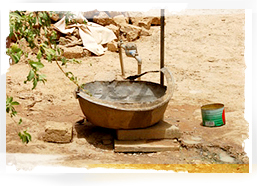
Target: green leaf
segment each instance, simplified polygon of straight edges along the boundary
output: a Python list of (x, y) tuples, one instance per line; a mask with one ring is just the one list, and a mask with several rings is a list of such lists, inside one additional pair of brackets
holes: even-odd
[(43, 13), (41, 12), (39, 12), (38, 15), (39, 17), (43, 17)]
[(24, 133), (27, 137), (29, 142), (30, 140), (31, 142), (31, 136), (28, 132), (27, 134), (27, 131), (24, 131)]
[(42, 54), (41, 50), (39, 50), (37, 55), (37, 59), (40, 60), (42, 56)]
[(48, 80), (44, 78), (47, 76), (43, 74), (42, 74), (40, 74), (38, 78), (38, 81), (42, 81), (45, 85), (45, 82)]
[(53, 61), (52, 60), (52, 55), (48, 53), (47, 52), (47, 56), (46, 57), (49, 62)]
[(7, 101), (7, 103), (11, 103), (13, 99), (13, 97), (7, 97), (6, 103)]
[(37, 69), (42, 68), (45, 66), (40, 62), (38, 62), (30, 61), (29, 64), (33, 67)]
[(10, 104), (12, 105), (19, 105), (19, 102), (15, 101)]
[(55, 55), (56, 51), (53, 49), (49, 49), (48, 51), (51, 55)]
[(64, 57), (60, 60), (62, 61), (62, 65), (66, 65), (67, 61), (68, 60)]
[(41, 26), (42, 24), (42, 20), (39, 16), (38, 18), (38, 21)]
[(57, 47), (57, 51), (60, 56), (61, 52), (61, 51), (59, 47)]
[(41, 80), (45, 79), (46, 75), (44, 74), (40, 74), (39, 77), (39, 81), (43, 81)]
[(32, 90), (36, 88), (37, 84), (37, 79), (35, 77), (33, 81), (33, 86)]
[(67, 72), (65, 73), (68, 78), (70, 73), (71, 76), (73, 76), (73, 73), (71, 72)]
[(15, 63), (16, 64), (19, 62), (20, 58), (19, 56), (15, 54), (11, 54), (11, 56), (13, 60)]
[(36, 24), (36, 18), (35, 16), (32, 20), (33, 24)]
[(15, 53), (22, 51), (21, 50), (18, 45), (19, 44), (14, 44), (11, 46), (11, 50)]
[(17, 111), (13, 110), (12, 109), (11, 117), (15, 116), (17, 113)]
[(10, 111), (10, 107), (6, 107), (6, 112), (9, 113)]
[(22, 135), (22, 142), (24, 143), (28, 143), (27, 137), (24, 135)]
[(82, 62), (78, 60), (77, 61), (74, 57), (71, 62), (73, 63), (77, 63), (80, 64)]
[(20, 58), (23, 53), (23, 51), (21, 49), (20, 51), (16, 53), (19, 58)]
[(23, 135), (20, 131), (18, 134), (18, 135), (24, 144), (25, 143), (29, 143), (30, 140), (31, 142), (31, 136), (28, 132), (27, 134), (27, 131), (23, 131)]
[(33, 70), (31, 69), (28, 76), (27, 77), (27, 81), (31, 81), (35, 76), (35, 74)]
[(23, 20), (23, 19), (17, 12), (13, 12), (9, 14), (9, 17), (12, 18), (19, 20)]
[(22, 119), (20, 118), (18, 125), (22, 124)]

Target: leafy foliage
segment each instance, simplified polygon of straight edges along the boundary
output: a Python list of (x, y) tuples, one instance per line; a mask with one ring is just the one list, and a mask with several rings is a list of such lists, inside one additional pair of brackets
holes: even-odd
[(19, 103), (15, 101), (13, 101), (13, 97), (11, 97), (7, 96), (6, 101), (6, 113), (9, 113), (11, 117), (15, 116), (17, 113), (17, 112), (14, 107), (14, 105), (19, 105)]
[(17, 44), (14, 44), (11, 46), (12, 47), (7, 49), (7, 53), (12, 59), (15, 63), (18, 63), (20, 59), (22, 54), (23, 54), (23, 52), (19, 47)]
[(9, 36), (10, 38), (14, 36), (17, 40), (21, 40), (19, 39), (25, 38), (28, 43), (29, 43), (29, 47), (33, 48), (36, 46), (35, 39), (36, 37), (40, 36), (40, 28), (44, 28), (45, 36), (49, 37), (49, 38), (52, 44), (56, 39), (56, 32), (50, 32), (45, 28), (50, 27), (51, 23), (51, 20), (49, 15), (48, 12), (32, 12), (28, 13), (24, 11), (14, 11), (16, 12), (11, 12), (9, 15), (9, 20), (10, 32)]
[(32, 69), (30, 70), (26, 81), (24, 81), (24, 83), (27, 83), (27, 81), (33, 81), (33, 85), (32, 89), (35, 89), (37, 85), (38, 80), (39, 81), (42, 81), (44, 84), (47, 80), (45, 79), (46, 75), (42, 74), (38, 74), (39, 69), (44, 67), (43, 63), (39, 62), (40, 61), (36, 62), (31, 60), (29, 61), (29, 65), (30, 65)]
[(27, 142), (28, 144), (30, 140), (31, 142), (31, 135), (28, 133), (27, 133), (26, 129), (25, 131), (22, 132), (24, 133), (19, 132), (18, 135), (22, 141), (22, 142), (27, 144)]
[[(6, 113), (9, 113), (11, 118), (14, 118), (12, 117), (16, 116), (17, 112), (14, 107), (15, 105), (19, 105), (20, 104), (16, 101), (13, 101), (13, 97), (11, 97), (7, 96), (6, 101)], [(26, 130), (24, 131), (22, 132), (24, 133), (19, 132), (18, 135), (22, 141), (22, 142), (27, 144), (27, 142), (28, 144), (30, 140), (31, 142), (31, 136)], [(22, 119), (20, 117), (19, 122), (14, 122), (17, 123), (19, 125), (23, 124), (22, 123)]]
[[(34, 83), (33, 84), (32, 90), (36, 88), (39, 82), (47, 82), (46, 75), (40, 73), (40, 70), (45, 66), (42, 62), (42, 58), (44, 58), (49, 62), (55, 61), (57, 65), (64, 74), (69, 79), (75, 84), (80, 87), (78, 83), (78, 78), (71, 72), (65, 72), (61, 66), (63, 66), (67, 64), (67, 62), (76, 63), (80, 63), (80, 61), (74, 59), (70, 60), (66, 59), (65, 57), (61, 56), (61, 50), (56, 46), (57, 36), (57, 32), (51, 28), (51, 21), (50, 16), (51, 12), (42, 11), (38, 12), (13, 11), (9, 15), (9, 22), (10, 32), (9, 37), (14, 38), (17, 42), (12, 45), (6, 52), (16, 64), (20, 61), (22, 55), (25, 55), (28, 64), (31, 68), (24, 83), (30, 82)], [(38, 52), (36, 60), (28, 58), (28, 53), (26, 53), (19, 47), (18, 43), (23, 37), (27, 41), (29, 46), (31, 49), (36, 48)], [(6, 112), (9, 113), (12, 119), (17, 113), (13, 105), (19, 105), (19, 103), (13, 100), (13, 98), (7, 96), (6, 103)], [(29, 143), (31, 140), (31, 136), (25, 129), (23, 132), (19, 132), (18, 134), (23, 143)], [(76, 23), (76, 20), (73, 20), (74, 15), (69, 12), (65, 12), (66, 20), (66, 24), (72, 23)], [(22, 120), (20, 118), (18, 125), (22, 124)], [(58, 60), (61, 60), (61, 65), (59, 64)]]
[[(62, 66), (67, 64), (67, 62), (76, 63), (80, 63), (79, 61), (74, 59), (70, 60), (66, 59), (65, 57), (61, 56), (61, 52), (60, 48), (56, 47), (57, 36), (57, 32), (51, 28), (51, 21), (50, 16), (51, 12), (32, 12), (28, 13), (24, 11), (16, 11), (10, 13), (9, 17), (10, 21), (10, 32), (9, 37), (15, 37), (17, 41), (18, 41), (24, 37), (29, 44), (29, 47), (34, 48), (35, 46), (38, 50), (37, 56), (37, 60), (28, 59), (28, 63), (31, 68), (24, 83), (31, 81), (33, 85), (32, 89), (35, 89), (39, 82), (47, 82), (46, 75), (39, 73), (40, 69), (44, 67), (41, 59), (44, 58), (49, 62), (61, 60), (61, 64)], [(19, 48), (18, 44), (13, 44), (12, 47), (7, 49), (7, 53), (12, 59), (16, 63), (18, 63), (21, 57), (25, 53)], [(73, 74), (69, 73), (68, 74), (61, 69), (64, 74), (74, 83), (78, 86), (77, 78)], [(73, 20), (74, 16), (71, 12), (64, 12), (64, 14), (68, 20)], [(44, 32), (44, 36), (40, 35)], [(36, 39), (40, 37), (42, 39)]]

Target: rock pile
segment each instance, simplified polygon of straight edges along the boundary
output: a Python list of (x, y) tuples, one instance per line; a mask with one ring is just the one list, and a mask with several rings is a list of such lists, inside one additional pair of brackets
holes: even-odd
[[(121, 38), (124, 41), (130, 42), (134, 41), (138, 39), (142, 36), (150, 36), (151, 34), (150, 30), (151, 26), (160, 26), (160, 18), (157, 16), (145, 15), (140, 12), (124, 12), (104, 11), (92, 10), (94, 11), (83, 12), (83, 16), (90, 22), (93, 22), (105, 27), (113, 31), (117, 38)], [(90, 56), (93, 54), (84, 48), (83, 49), (83, 44), (79, 34), (79, 30), (77, 28), (70, 34), (66, 35), (58, 32), (58, 39), (57, 43), (63, 51), (63, 56), (70, 59), (75, 58), (80, 58), (86, 56)], [(49, 14), (53, 24), (59, 21), (64, 15), (52, 12), (53, 13)], [(117, 40), (111, 42), (106, 45), (109, 51), (116, 52), (118, 51), (117, 46)], [(80, 20), (75, 20), (78, 22)], [(50, 28), (51, 30), (54, 28)], [(35, 51), (32, 52), (35, 53)]]
[(111, 11), (104, 12), (100, 12), (96, 10), (88, 12), (84, 12), (84, 16), (89, 20), (91, 20), (96, 23), (106, 27), (110, 29), (116, 34), (117, 38), (119, 37), (119, 29), (123, 40), (132, 41), (133, 41), (140, 38), (140, 36), (147, 36), (151, 35), (150, 30), (151, 26), (159, 26), (160, 24), (160, 17), (156, 16), (146, 15), (140, 12), (109, 12)]

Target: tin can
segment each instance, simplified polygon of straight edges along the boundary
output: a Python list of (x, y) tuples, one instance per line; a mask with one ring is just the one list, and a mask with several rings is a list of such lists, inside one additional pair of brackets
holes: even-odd
[(224, 104), (219, 103), (215, 103), (213, 104), (203, 105), (201, 108), (202, 117), (203, 125), (204, 126), (213, 127), (225, 125), (226, 121), (225, 120), (225, 113)]

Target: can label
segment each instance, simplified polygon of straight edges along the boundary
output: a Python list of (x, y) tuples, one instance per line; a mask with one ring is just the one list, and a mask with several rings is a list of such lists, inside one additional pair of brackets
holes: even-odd
[(213, 121), (205, 121), (205, 126), (207, 126), (211, 127), (215, 126), (215, 122)]

